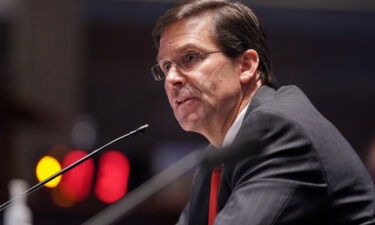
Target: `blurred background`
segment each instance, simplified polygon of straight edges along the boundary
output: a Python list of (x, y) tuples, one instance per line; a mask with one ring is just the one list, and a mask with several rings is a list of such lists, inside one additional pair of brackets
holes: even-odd
[[(206, 140), (197, 134), (183, 132), (175, 119), (165, 96), (162, 83), (154, 82), (149, 71), (155, 60), (156, 53), (150, 33), (159, 16), (176, 2), (171, 0), (146, 0), (140, 1), (112, 0), (0, 0), (0, 203), (9, 199), (9, 182), (16, 177), (22, 179), (30, 185), (37, 184), (36, 171), (38, 162), (45, 156), (53, 157), (59, 166), (65, 166), (112, 139), (146, 123), (152, 128), (146, 133), (114, 145), (106, 151), (62, 179), (55, 189), (44, 187), (29, 196), (28, 203), (35, 225), (54, 224), (79, 224), (85, 221), (177, 160), (191, 151), (207, 144)], [(321, 2), (310, 0), (255, 0), (243, 2), (253, 7), (265, 25), (273, 58), (273, 70), (279, 85), (294, 84), (299, 86), (309, 97), (322, 114), (332, 121), (349, 141), (369, 168), (375, 168), (375, 135), (375, 2), (371, 0), (333, 0)], [(131, 215), (121, 220), (118, 224), (174, 224), (189, 195), (191, 172), (186, 175), (146, 202)], [(0, 212), (0, 218), (2, 223), (5, 212)], [(114, 185), (121, 190), (111, 190)]]

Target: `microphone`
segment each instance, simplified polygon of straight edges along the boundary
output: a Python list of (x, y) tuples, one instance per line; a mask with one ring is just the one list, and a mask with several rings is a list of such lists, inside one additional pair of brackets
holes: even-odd
[(0, 206), (0, 212), (2, 211), (11, 205), (15, 200), (24, 196), (26, 196), (37, 190), (45, 184), (57, 177), (61, 175), (74, 168), (85, 161), (91, 158), (98, 153), (103, 149), (121, 140), (142, 133), (144, 133), (149, 127), (148, 123), (128, 133), (117, 138), (98, 148), (79, 160), (65, 168), (54, 174), (42, 181), (33, 186), (26, 191), (20, 195), (13, 198), (6, 202), (1, 205)]
[[(82, 224), (80, 225), (107, 225), (114, 224), (123, 217), (128, 215), (147, 199), (190, 170), (200, 164), (205, 166), (214, 167), (219, 164), (235, 162), (250, 157), (258, 155), (263, 148), (271, 143), (270, 140), (266, 140), (264, 137), (266, 131), (260, 126), (247, 127), (247, 130), (239, 134), (231, 145), (220, 149), (207, 149), (206, 151), (196, 150), (187, 155), (147, 181), (136, 189), (126, 195), (121, 199), (106, 208)], [(275, 135), (272, 131), (269, 135)]]

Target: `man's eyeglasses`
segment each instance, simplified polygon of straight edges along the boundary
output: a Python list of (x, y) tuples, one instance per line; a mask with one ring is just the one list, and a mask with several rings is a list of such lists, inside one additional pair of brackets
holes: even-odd
[(223, 51), (210, 51), (208, 52), (188, 52), (180, 57), (179, 59), (176, 59), (163, 62), (162, 63), (161, 65), (159, 64), (154, 65), (151, 69), (152, 74), (154, 79), (158, 81), (164, 80), (168, 74), (168, 73), (174, 62), (179, 68), (184, 69), (189, 69), (193, 67), (193, 66), (204, 58), (202, 57), (210, 54), (222, 52)]

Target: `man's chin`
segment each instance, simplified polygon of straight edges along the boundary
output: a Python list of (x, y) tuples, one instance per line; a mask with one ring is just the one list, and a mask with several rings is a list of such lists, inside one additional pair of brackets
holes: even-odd
[(184, 131), (188, 131), (189, 132), (195, 131), (194, 127), (190, 124), (183, 123), (179, 122), (180, 126)]
[(193, 120), (187, 120), (177, 119), (181, 128), (185, 131), (192, 132), (197, 132), (198, 128), (197, 123), (197, 121)]
[(179, 114), (175, 113), (175, 117), (179, 123), (179, 124), (183, 130), (187, 131), (191, 131), (201, 133), (198, 131), (200, 131), (205, 128), (204, 120), (201, 119), (205, 117), (201, 115), (203, 114), (193, 112), (189, 112), (191, 113), (181, 113)]

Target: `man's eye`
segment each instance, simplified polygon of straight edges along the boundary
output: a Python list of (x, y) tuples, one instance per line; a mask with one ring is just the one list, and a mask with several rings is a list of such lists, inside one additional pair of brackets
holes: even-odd
[(169, 62), (165, 62), (162, 67), (162, 68), (164, 72), (168, 72), (170, 70), (172, 63), (168, 61)]
[(188, 66), (192, 63), (196, 62), (199, 58), (199, 53), (193, 52), (191, 52), (186, 54), (182, 57), (181, 62), (184, 66)]

